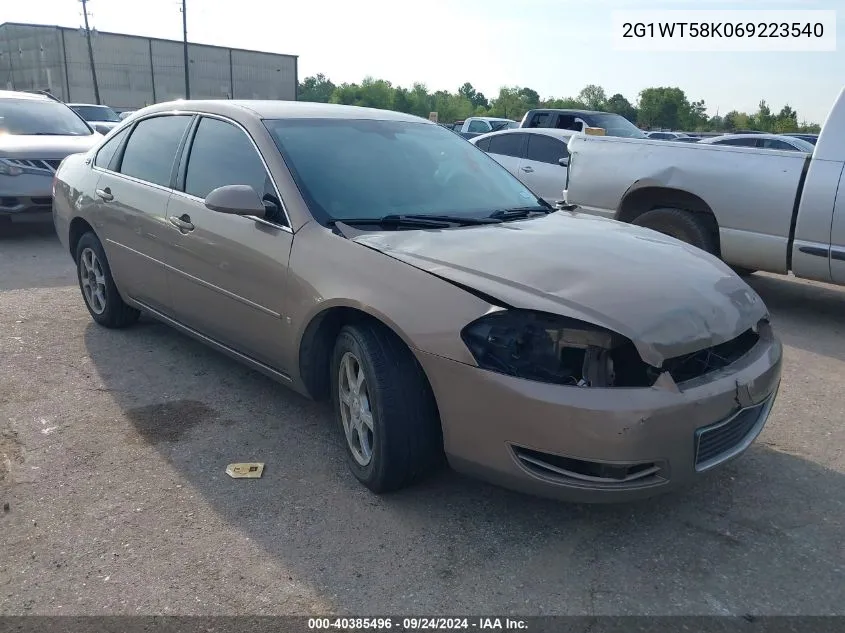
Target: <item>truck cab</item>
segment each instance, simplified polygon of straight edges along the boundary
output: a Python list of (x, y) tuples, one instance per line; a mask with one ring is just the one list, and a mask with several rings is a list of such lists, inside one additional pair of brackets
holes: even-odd
[(471, 117), (466, 119), (461, 127), (459, 134), (465, 138), (473, 138), (481, 134), (485, 134), (489, 132), (519, 127), (518, 122), (509, 119), (492, 117)]
[(553, 128), (583, 132), (594, 130), (600, 135), (630, 138), (647, 138), (646, 134), (627, 119), (618, 114), (598, 111), (563, 109), (536, 109), (527, 111), (518, 127), (525, 128)]

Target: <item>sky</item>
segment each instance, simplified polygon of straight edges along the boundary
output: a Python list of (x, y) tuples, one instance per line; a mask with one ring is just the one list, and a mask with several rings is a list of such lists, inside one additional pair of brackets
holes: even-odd
[[(424, 82), (430, 90), (454, 90), (467, 81), (491, 99), (502, 86), (531, 87), (544, 98), (574, 96), (587, 84), (600, 84), (608, 94), (621, 93), (634, 103), (641, 89), (658, 86), (679, 86), (691, 101), (703, 99), (710, 115), (736, 110), (754, 112), (763, 98), (775, 112), (787, 103), (798, 111), (799, 119), (821, 124), (845, 82), (845, 0), (498, 0), (314, 0), (187, 0), (188, 38), (193, 42), (299, 55), (299, 79), (322, 72), (336, 83), (357, 82), (369, 75), (409, 87), (414, 82)], [(837, 50), (833, 52), (638, 52), (613, 50), (610, 19), (614, 10), (667, 10), (686, 9), (837, 9)], [(181, 0), (89, 0), (90, 23), (99, 30), (174, 39), (182, 39)], [(28, 0), (24, 2), (3, 2), (0, 20), (77, 27), (83, 23), (79, 0)]]

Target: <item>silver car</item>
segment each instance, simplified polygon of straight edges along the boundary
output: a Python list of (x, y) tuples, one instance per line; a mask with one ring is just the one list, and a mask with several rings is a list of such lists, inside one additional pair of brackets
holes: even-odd
[(59, 164), (67, 155), (89, 151), (103, 136), (93, 131), (80, 117), (64, 104), (44, 95), (10, 91), (0, 91), (0, 222), (10, 222), (13, 217), (38, 216), (50, 217), (52, 206), (52, 181)]
[(567, 143), (576, 131), (551, 128), (517, 128), (483, 134), (469, 141), (486, 152), (515, 176), (534, 193), (551, 204), (562, 199), (566, 184), (569, 155), (567, 149)]

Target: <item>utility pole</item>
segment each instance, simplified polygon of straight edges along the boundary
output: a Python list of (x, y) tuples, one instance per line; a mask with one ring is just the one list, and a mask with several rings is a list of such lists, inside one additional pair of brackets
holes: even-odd
[(181, 9), (183, 17), (183, 42), (184, 62), (185, 84), (185, 98), (190, 99), (189, 61), (187, 31), (186, 0), (182, 0), (182, 7)]
[(98, 82), (96, 73), (94, 57), (91, 39), (91, 34), (89, 26), (87, 7), (87, 0), (81, 0), (83, 11), (86, 38), (92, 77), (95, 99), (97, 105), (101, 104)]

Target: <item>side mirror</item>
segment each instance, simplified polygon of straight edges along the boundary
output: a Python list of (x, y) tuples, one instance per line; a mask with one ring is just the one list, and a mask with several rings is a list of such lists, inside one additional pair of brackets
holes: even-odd
[(569, 162), (569, 158), (567, 157), (563, 157), (558, 160), (560, 165), (564, 167), (568, 167)]
[(246, 216), (254, 216), (258, 218), (265, 218), (265, 208), (264, 203), (252, 187), (248, 185), (227, 185), (213, 190), (206, 196), (205, 205), (210, 210), (223, 213)]

